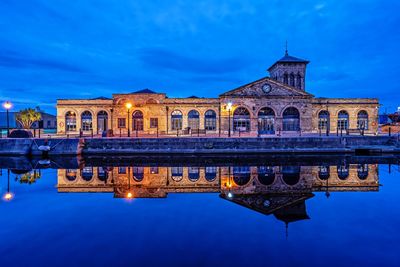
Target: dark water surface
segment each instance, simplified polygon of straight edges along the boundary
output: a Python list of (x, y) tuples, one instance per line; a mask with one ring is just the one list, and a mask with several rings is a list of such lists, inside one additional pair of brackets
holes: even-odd
[(197, 159), (171, 158), (142, 160), (125, 158), (87, 159), (82, 162), (74, 159), (56, 159), (49, 162), (41, 162), (22, 159), (0, 159), (3, 163), (0, 178), (1, 194), (12, 193), (12, 199), (0, 201), (0, 253), (2, 266), (252, 266), (400, 266), (400, 170), (398, 158), (327, 157), (299, 158)]

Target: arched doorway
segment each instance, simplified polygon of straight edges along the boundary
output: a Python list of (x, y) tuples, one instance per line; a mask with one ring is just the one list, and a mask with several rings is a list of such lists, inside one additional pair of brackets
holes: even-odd
[(268, 107), (263, 107), (258, 113), (258, 130), (259, 134), (274, 134), (275, 132), (274, 126), (275, 120), (275, 113), (272, 109)]
[(97, 132), (98, 134), (103, 132), (104, 130), (105, 132), (108, 128), (108, 115), (106, 111), (102, 110), (103, 111), (98, 112), (97, 117)]
[(250, 114), (248, 110), (246, 108), (242, 107), (239, 107), (234, 111), (233, 116), (233, 131), (248, 132), (250, 131)]
[(357, 128), (361, 130), (368, 130), (368, 113), (366, 111), (362, 110), (363, 111), (358, 112), (357, 121)]
[(137, 110), (132, 113), (132, 129), (135, 131), (143, 131), (144, 126), (143, 123), (143, 113), (141, 111)]
[(318, 117), (318, 130), (320, 130), (322, 132), (329, 132), (330, 128), (330, 116), (328, 111), (324, 110), (323, 110), (319, 112)]
[(344, 112), (343, 110), (338, 113), (338, 117), (337, 126), (338, 130), (347, 130), (349, 126), (348, 122), (349, 120), (349, 115), (345, 110)]
[(211, 130), (209, 131), (216, 130), (216, 112), (212, 110), (209, 110), (205, 112), (205, 130)]
[(181, 130), (182, 128), (182, 121), (183, 115), (182, 117), (182, 112), (178, 110), (174, 110), (171, 114), (171, 129), (174, 130)]
[(66, 125), (65, 123), (66, 128), (66, 132), (71, 132), (76, 131), (76, 113), (72, 112), (73, 111), (68, 111), (65, 116)]
[(299, 131), (300, 129), (300, 115), (298, 109), (294, 107), (288, 107), (283, 113), (283, 131)]
[(188, 114), (188, 128), (189, 126), (191, 130), (195, 130), (199, 129), (200, 125), (200, 119), (199, 112), (195, 110), (190, 110)]
[(81, 116), (81, 127), (82, 131), (91, 131), (92, 129), (92, 116), (91, 112), (87, 111), (84, 111)]

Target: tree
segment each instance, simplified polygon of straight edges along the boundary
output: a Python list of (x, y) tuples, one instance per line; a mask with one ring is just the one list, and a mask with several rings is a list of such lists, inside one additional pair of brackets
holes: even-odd
[(30, 129), (33, 123), (41, 120), (41, 115), (40, 110), (38, 107), (35, 109), (29, 108), (22, 110), (17, 114), (16, 119), (19, 124), (25, 129)]

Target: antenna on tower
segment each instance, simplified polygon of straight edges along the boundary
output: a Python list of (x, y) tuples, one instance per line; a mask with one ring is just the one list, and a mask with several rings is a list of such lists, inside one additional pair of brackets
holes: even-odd
[(285, 48), (285, 55), (288, 56), (288, 43), (286, 39)]

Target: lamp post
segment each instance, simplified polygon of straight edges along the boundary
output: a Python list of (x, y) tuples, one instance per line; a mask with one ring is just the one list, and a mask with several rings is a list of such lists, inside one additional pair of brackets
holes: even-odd
[(13, 197), (13, 195), (14, 194), (10, 193), (10, 171), (8, 168), (7, 172), (8, 176), (8, 180), (7, 191), (4, 195), (4, 197), (3, 195), (4, 200), (9, 201), (11, 201)]
[(228, 115), (228, 137), (231, 137), (231, 118), (229, 117), (231, 117), (230, 113), (231, 115), (232, 103), (230, 102), (229, 101), (227, 105)]
[(9, 101), (8, 101), (3, 104), (5, 105), (3, 105), (6, 110), (7, 122), (7, 136), (8, 138), (10, 133), (9, 120), (9, 109), (11, 109), (12, 105)]
[(128, 137), (130, 137), (130, 109), (132, 108), (132, 104), (129, 102), (125, 104), (125, 105), (127, 109), (127, 116), (128, 114), (127, 123), (128, 133)]

